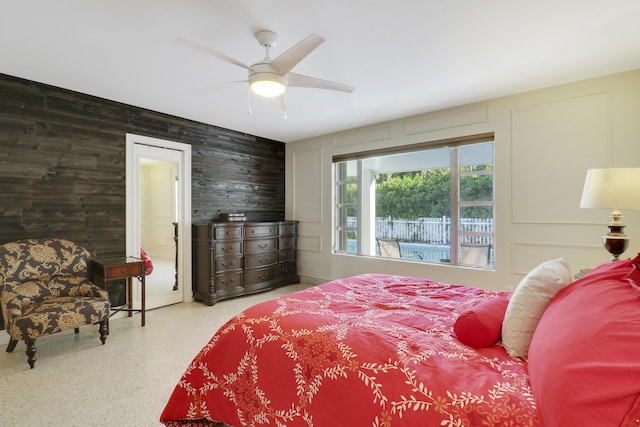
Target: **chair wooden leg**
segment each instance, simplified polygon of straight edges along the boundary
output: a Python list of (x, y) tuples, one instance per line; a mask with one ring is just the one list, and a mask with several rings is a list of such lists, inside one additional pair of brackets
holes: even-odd
[(26, 338), (25, 341), (27, 347), (26, 352), (26, 353), (28, 357), (28, 363), (31, 369), (33, 369), (35, 364), (36, 359), (37, 361), (36, 355), (35, 357), (37, 350), (36, 351), (36, 346), (35, 344), (36, 340), (31, 338)]
[(18, 342), (18, 341), (11, 338), (6, 349), (6, 352), (12, 352), (15, 348)]
[(108, 334), (108, 327), (107, 320), (102, 320), (104, 321), (99, 322), (99, 325), (100, 339), (103, 345), (104, 345)]

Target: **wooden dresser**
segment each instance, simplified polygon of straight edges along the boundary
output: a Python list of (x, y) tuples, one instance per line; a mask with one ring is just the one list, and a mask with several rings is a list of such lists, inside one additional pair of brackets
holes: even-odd
[(297, 221), (284, 221), (280, 222), (223, 222), (200, 224), (194, 224), (192, 236), (193, 242), (193, 291), (195, 299), (211, 305), (222, 299), (269, 290), (282, 285), (298, 283), (299, 279), (296, 266)]

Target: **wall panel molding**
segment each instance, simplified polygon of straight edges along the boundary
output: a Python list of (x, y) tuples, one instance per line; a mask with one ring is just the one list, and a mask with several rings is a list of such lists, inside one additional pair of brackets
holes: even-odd
[(487, 122), (489, 121), (489, 115), (488, 106), (484, 105), (472, 108), (449, 110), (443, 112), (419, 116), (404, 121), (405, 135), (412, 135), (440, 130), (449, 129), (458, 127)]
[[(293, 181), (292, 179), (293, 209), (294, 220), (307, 222), (323, 222), (323, 203), (325, 200), (323, 189), (323, 171), (322, 167), (323, 149), (322, 148), (315, 150), (293, 152), (292, 159)], [(316, 188), (310, 189), (308, 185), (304, 188), (300, 188), (295, 184), (298, 182), (311, 183)]]
[[(589, 223), (598, 223), (597, 213), (592, 210), (578, 208), (587, 168), (611, 166), (613, 148), (611, 93), (605, 92), (559, 100), (546, 103), (512, 109), (512, 217), (514, 223), (562, 224)], [(551, 191), (561, 184), (563, 192)]]
[(303, 235), (299, 234), (298, 237), (297, 249), (303, 251), (322, 253), (323, 249), (323, 237), (321, 236)]
[(511, 258), (512, 262), (511, 269), (511, 273), (525, 275), (538, 265), (546, 261), (562, 257), (567, 258), (574, 274), (584, 268), (591, 268), (595, 266), (587, 260), (603, 258), (602, 262), (606, 262), (606, 250), (600, 245), (585, 245), (518, 241), (511, 242)]
[(355, 131), (338, 134), (333, 137), (333, 143), (334, 147), (341, 147), (366, 143), (390, 140), (392, 136), (391, 125), (387, 124), (383, 126), (369, 127)]

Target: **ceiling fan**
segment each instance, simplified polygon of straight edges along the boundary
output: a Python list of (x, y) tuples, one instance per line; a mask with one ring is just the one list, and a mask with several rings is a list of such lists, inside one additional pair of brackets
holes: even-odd
[(179, 38), (175, 42), (185, 46), (248, 70), (248, 80), (243, 80), (216, 84), (200, 89), (200, 93), (207, 92), (228, 84), (243, 83), (248, 82), (252, 91), (258, 95), (265, 97), (275, 97), (283, 94), (288, 87), (303, 87), (338, 91), (350, 93), (354, 91), (355, 87), (290, 72), (296, 65), (317, 47), (326, 40), (315, 34), (310, 35), (291, 48), (274, 59), (270, 59), (270, 49), (278, 43), (278, 35), (272, 31), (264, 30), (256, 33), (255, 36), (261, 46), (265, 47), (266, 54), (264, 59), (249, 66), (227, 55), (186, 39)]

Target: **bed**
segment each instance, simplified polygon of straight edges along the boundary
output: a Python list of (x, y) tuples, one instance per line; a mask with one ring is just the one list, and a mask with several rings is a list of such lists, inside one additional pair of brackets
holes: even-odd
[[(197, 354), (177, 384), (160, 418), (166, 426), (213, 426), (223, 424), (234, 426), (503, 426), (640, 425), (640, 403), (636, 402), (640, 389), (640, 335), (640, 310), (623, 310), (617, 305), (615, 317), (596, 317), (582, 309), (604, 310), (602, 303), (640, 306), (638, 259), (604, 264), (574, 283), (565, 260), (553, 260), (542, 264), (526, 276), (513, 294), (402, 276), (367, 274), (336, 280), (252, 306), (225, 324)], [(604, 354), (615, 354), (615, 360), (598, 372), (603, 361), (581, 360), (592, 346), (604, 339), (607, 350), (590, 356), (597, 360)], [(568, 320), (567, 306), (581, 313), (579, 321)], [(615, 340), (608, 336), (614, 330), (606, 327), (608, 318), (616, 322)], [(547, 357), (569, 347), (570, 355)], [(573, 330), (567, 332), (554, 321), (572, 325)], [(609, 376), (615, 377), (615, 384), (601, 385)], [(523, 304), (537, 312), (532, 316), (519, 305)], [(562, 381), (562, 375), (572, 375), (570, 385)], [(596, 298), (587, 296), (592, 288), (598, 290)], [(597, 323), (599, 332), (594, 337), (591, 331)], [(584, 393), (583, 388), (594, 389), (595, 393)], [(600, 384), (593, 388), (594, 377)]]

